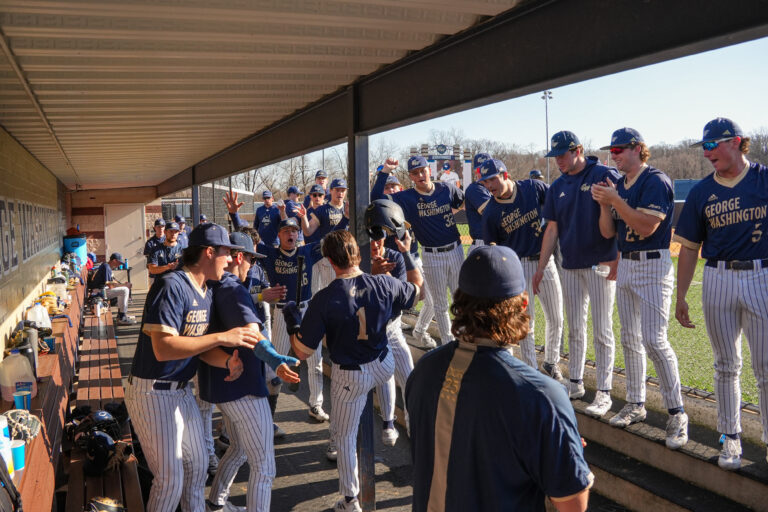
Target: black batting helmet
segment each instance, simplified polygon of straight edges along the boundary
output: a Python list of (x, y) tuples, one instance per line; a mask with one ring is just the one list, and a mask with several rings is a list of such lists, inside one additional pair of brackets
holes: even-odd
[(366, 230), (372, 239), (377, 240), (394, 233), (398, 239), (403, 239), (406, 231), (411, 225), (405, 220), (403, 210), (398, 204), (393, 201), (385, 199), (377, 199), (370, 203), (365, 212), (365, 224)]
[(84, 473), (89, 476), (99, 476), (105, 471), (116, 453), (116, 444), (113, 438), (105, 432), (98, 430), (94, 430), (84, 435), (83, 443), (86, 445), (86, 452), (87, 458), (84, 465)]
[(74, 430), (73, 440), (82, 450), (87, 450), (88, 437), (87, 435), (95, 431), (105, 432), (114, 442), (121, 437), (121, 429), (119, 424), (109, 412), (103, 410), (99, 410), (91, 413), (78, 423)]

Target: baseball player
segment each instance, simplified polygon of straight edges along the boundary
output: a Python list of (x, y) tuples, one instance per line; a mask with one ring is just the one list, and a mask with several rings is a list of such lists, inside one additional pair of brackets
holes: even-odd
[(452, 308), (454, 313), (453, 328), (458, 340), (425, 354), (418, 362), (407, 383), (406, 393), (411, 422), (411, 451), (414, 464), (413, 511), (481, 511), (544, 510), (547, 495), (557, 510), (586, 511), (593, 476), (585, 460), (575, 415), (563, 387), (512, 356), (510, 347), (526, 336), (529, 322), (526, 312), (528, 307), (527, 281), (517, 255), (508, 247), (491, 245), (476, 248), (463, 263)]
[(451, 169), (451, 163), (445, 162), (442, 167), (442, 172), (439, 178), (439, 181), (452, 184), (459, 188), (461, 187), (461, 184), (459, 175)]
[(156, 279), (147, 295), (142, 324), (127, 386), (125, 402), (154, 479), (147, 504), (147, 512), (174, 512), (181, 501), (181, 510), (199, 512), (204, 510), (207, 459), (204, 443), (201, 417), (188, 383), (197, 370), (198, 358), (203, 358), (209, 365), (230, 369), (230, 379), (242, 374), (242, 363), (222, 350), (221, 346), (251, 350), (260, 340), (258, 333), (250, 328), (237, 328), (221, 333), (207, 334), (213, 295), (206, 285), (207, 280), (220, 280), (230, 259), (230, 249), (238, 247), (231, 244), (224, 228), (215, 224), (204, 224), (194, 229), (190, 236), (190, 245), (184, 254), (182, 268), (165, 273)]
[(726, 118), (716, 118), (705, 125), (702, 140), (693, 145), (703, 147), (704, 156), (710, 161), (715, 171), (695, 185), (689, 193), (677, 225), (674, 239), (682, 244), (678, 263), (676, 317), (683, 327), (693, 328), (685, 298), (695, 270), (699, 249), (706, 260), (703, 277), (702, 302), (706, 327), (713, 350), (715, 374), (714, 380), (718, 409), (718, 429), (725, 437), (718, 463), (723, 469), (734, 470), (740, 468), (742, 451), (739, 436), (741, 395), (739, 378), (742, 366), (741, 333), (746, 335), (752, 357), (752, 366), (757, 381), (762, 427), (762, 441), (768, 444), (768, 296), (768, 237), (763, 235), (768, 211), (768, 167), (747, 161), (750, 140), (736, 123)]
[[(408, 159), (408, 173), (415, 187), (386, 197), (400, 205), (404, 212), (406, 220), (411, 224), (417, 240), (422, 244), (424, 278), (428, 284), (434, 303), (434, 310), (440, 333), (442, 344), (454, 339), (450, 329), (447, 292), (453, 293), (457, 285), (459, 269), (464, 258), (464, 253), (453, 212), (462, 206), (464, 199), (464, 193), (453, 185), (440, 182), (433, 182), (430, 177), (430, 169), (425, 157), (413, 156)], [(385, 198), (383, 191), (388, 175), (398, 166), (398, 160), (390, 158), (385, 162), (383, 170), (379, 172), (371, 193), (372, 200)]]
[[(479, 246), (483, 245), (483, 240), (482, 215), (485, 208), (492, 196), (483, 180), (472, 181), (465, 191), (465, 208), (470, 237), (472, 238), (472, 242), (468, 252)], [(490, 155), (486, 153), (478, 153), (473, 160), (473, 168), (476, 174), (479, 170), (480, 166), (487, 160), (491, 159)]]
[[(322, 257), (319, 243), (298, 246), (299, 226), (295, 218), (288, 218), (280, 221), (278, 234), (280, 245), (277, 249), (263, 244), (259, 246), (259, 251), (267, 256), (262, 263), (272, 284), (285, 286), (287, 299), (296, 299), (297, 287), (301, 287), (301, 301), (298, 305), (299, 310), (304, 313), (311, 295), (310, 285), (312, 277), (313, 267)], [(329, 420), (329, 416), (323, 409), (323, 389), (322, 356), (321, 347), (308, 359), (308, 373), (307, 378), (310, 390), (308, 415), (321, 422)], [(275, 313), (272, 342), (281, 354), (288, 354), (290, 342), (284, 315)], [(305, 262), (301, 276), (298, 276), (298, 255), (303, 256)], [(277, 302), (276, 308), (282, 311), (286, 302)]]
[[(493, 200), (488, 202), (483, 215), (483, 237), (486, 244), (494, 243), (512, 248), (521, 260), (526, 282), (526, 287), (529, 297), (533, 297), (533, 277), (537, 269), (541, 250), (541, 211), (548, 187), (543, 181), (531, 180), (510, 181), (505, 165), (499, 160), (489, 159), (480, 166), (479, 180), (487, 185), (493, 195)], [(542, 371), (564, 385), (565, 381), (559, 368), (560, 346), (563, 327), (563, 302), (561, 286), (554, 260), (550, 258), (546, 264), (540, 286), (539, 296), (546, 322), (545, 354)], [(530, 319), (528, 334), (520, 343), (523, 361), (534, 368), (538, 368), (536, 356), (534, 335), (535, 305), (532, 298), (528, 304), (527, 312)]]
[[(360, 418), (369, 392), (372, 388), (389, 380), (394, 372), (394, 360), (387, 347), (386, 325), (395, 313), (411, 306), (418, 300), (420, 273), (413, 274), (416, 283), (405, 283), (390, 276), (364, 274), (358, 267), (360, 260), (359, 249), (352, 234), (348, 231), (336, 230), (326, 235), (322, 246), (323, 255), (329, 259), (337, 278), (313, 297), (302, 321), (300, 333), (290, 339), (298, 358), (312, 357), (325, 335), (332, 364), (331, 376), (332, 416), (330, 421), (331, 439), (338, 449), (339, 484), (341, 496), (333, 509), (339, 511), (362, 511), (357, 498), (359, 487), (357, 472), (356, 437)], [(411, 258), (406, 251), (403, 257)]]
[(670, 414), (666, 429), (666, 446), (676, 450), (687, 442), (688, 417), (684, 412), (677, 358), (667, 338), (667, 331), (673, 284), (673, 268), (669, 250), (674, 202), (673, 186), (667, 175), (646, 163), (651, 154), (639, 132), (631, 128), (622, 128), (613, 132), (610, 145), (600, 149), (609, 149), (618, 170), (624, 173), (616, 186), (610, 180), (592, 187), (592, 197), (601, 205), (600, 228), (603, 237), (616, 236), (620, 255), (616, 288), (619, 316), (621, 323), (621, 340), (626, 364), (627, 404), (610, 421), (611, 425), (622, 428), (645, 419), (647, 414), (644, 406), (646, 387), (646, 351), (659, 375), (664, 404)]
[[(307, 198), (310, 199), (309, 206), (305, 206), (307, 218), (311, 216), (314, 210), (325, 204), (325, 196), (326, 198), (325, 190), (322, 186), (315, 184), (310, 189)], [(323, 230), (316, 230), (310, 235), (305, 234), (305, 243), (312, 243), (321, 240), (324, 234)], [(302, 221), (302, 229), (304, 224)]]
[(534, 179), (544, 181), (544, 178), (540, 170), (536, 169), (534, 169), (530, 171), (529, 176), (530, 179)]
[(182, 249), (178, 243), (179, 225), (175, 222), (168, 222), (165, 226), (165, 239), (162, 244), (156, 246), (153, 252), (149, 255), (147, 267), (150, 278), (154, 278), (163, 273), (176, 268), (179, 260), (182, 255)]
[(306, 209), (310, 208), (312, 190), (316, 185), (320, 187), (324, 194), (323, 202), (327, 202), (331, 199), (331, 195), (330, 190), (326, 189), (328, 178), (328, 173), (324, 170), (317, 170), (315, 176), (315, 181), (314, 185), (310, 189), (310, 193), (304, 197), (303, 205)]
[(116, 321), (117, 325), (131, 325), (136, 323), (135, 317), (127, 314), (127, 309), (130, 292), (131, 283), (120, 283), (113, 277), (112, 270), (117, 268), (124, 263), (123, 256), (119, 253), (112, 253), (108, 261), (101, 264), (92, 277), (90, 285), (93, 289), (105, 288), (105, 299), (117, 298), (118, 314)]
[[(370, 237), (372, 274), (388, 274), (403, 282), (416, 281), (416, 276), (407, 274), (421, 274), (415, 264), (411, 269), (406, 268), (405, 260), (400, 253), (404, 251), (410, 252), (410, 237), (402, 210), (396, 203), (388, 200), (375, 200), (367, 207), (364, 218), (366, 229)], [(396, 383), (405, 398), (405, 385), (408, 377), (413, 369), (413, 359), (409, 348), (403, 335), (401, 324), (402, 315), (398, 312), (389, 321), (386, 328), (389, 348), (393, 355), (395, 366), (394, 377), (385, 384), (377, 386), (376, 391), (380, 401), (383, 418), (382, 440), (385, 445), (393, 447), (399, 434), (394, 426), (394, 404), (396, 397)], [(384, 246), (387, 235), (393, 237), (398, 247), (397, 252)], [(406, 427), (410, 424), (406, 409), (405, 417)], [(408, 261), (415, 263), (412, 255)], [(390, 418), (384, 415), (392, 412)]]
[[(241, 360), (245, 377), (235, 380), (228, 380), (227, 371), (201, 362), (198, 370), (199, 392), (202, 399), (210, 403), (215, 403), (221, 412), (230, 442), (212, 484), (208, 502), (208, 510), (215, 512), (226, 507), (230, 487), (239, 468), (246, 459), (250, 467), (247, 497), (247, 511), (270, 511), (271, 486), (275, 473), (272, 422), (265, 381), (264, 362), (268, 363), (282, 380), (298, 383), (299, 377), (288, 366), (298, 364), (298, 359), (279, 355), (265, 337), (260, 341), (255, 350), (223, 349), (227, 353)], [(224, 331), (236, 327), (248, 327), (257, 332), (261, 331), (263, 318), (249, 295), (250, 268), (256, 256), (252, 239), (246, 233), (236, 232), (229, 235), (230, 242), (243, 248), (231, 250), (232, 260), (220, 281), (211, 283), (213, 294), (212, 316), (209, 329), (210, 333)]]
[(161, 245), (165, 239), (164, 233), (166, 221), (161, 218), (155, 220), (153, 228), (154, 232), (152, 237), (149, 238), (145, 244), (143, 254), (148, 261), (149, 257), (159, 245)]
[[(296, 214), (300, 219), (306, 243), (308, 237), (313, 237), (313, 241), (319, 241), (330, 231), (340, 229), (348, 229), (349, 223), (346, 204), (344, 200), (347, 192), (347, 182), (343, 179), (337, 178), (331, 181), (330, 192), (331, 200), (315, 208), (309, 213), (300, 205)], [(324, 287), (334, 279), (334, 272), (324, 257), (315, 266), (312, 273), (312, 293), (315, 293)]]
[(201, 224), (208, 223), (208, 220), (206, 215), (204, 214), (200, 214), (199, 219), (199, 223)]
[(174, 221), (179, 225), (179, 231), (177, 240), (179, 245), (182, 250), (188, 246), (188, 237), (191, 230), (186, 224), (185, 216), (177, 215), (174, 217)]
[[(422, 292), (424, 297), (421, 308), (418, 313), (417, 320), (413, 329), (413, 338), (419, 343), (422, 348), (431, 349), (437, 346), (435, 341), (428, 332), (427, 329), (434, 317), (434, 303), (427, 283), (423, 280)], [(418, 269), (424, 277), (422, 260), (419, 255), (419, 244), (415, 239), (412, 231), (409, 227), (409, 235), (411, 239), (411, 246), (410, 253)], [(391, 174), (387, 177), (384, 189), (384, 195), (391, 195), (403, 190), (401, 185), (396, 175)], [(388, 235), (385, 240), (385, 247), (395, 252), (399, 252), (399, 248), (394, 235)], [(377, 172), (384, 168), (382, 164), (378, 170)]]
[[(257, 229), (260, 237), (264, 244), (276, 247), (278, 245), (277, 234), (277, 227), (280, 221), (280, 213), (278, 207), (274, 203), (273, 196), (270, 190), (265, 190), (262, 194), (264, 205), (260, 206), (256, 211), (253, 227)], [(239, 216), (238, 211), (245, 204), (242, 202), (238, 202), (238, 193), (233, 191), (225, 193), (224, 200), (231, 220), (235, 230), (239, 230), (247, 225)]]
[[(614, 357), (614, 338), (612, 328), (612, 320), (617, 260), (616, 239), (603, 237), (599, 228), (600, 206), (591, 198), (591, 187), (608, 179), (617, 182), (620, 176), (614, 169), (600, 164), (595, 156), (585, 157), (583, 148), (575, 134), (569, 131), (562, 131), (553, 135), (547, 157), (554, 157), (562, 175), (554, 181), (547, 192), (542, 215), (547, 221), (542, 243), (538, 267), (533, 279), (533, 290), (537, 295), (557, 239), (560, 243), (563, 270), (562, 277), (565, 307), (569, 325), (569, 360), (570, 398), (575, 399), (584, 396), (583, 376), (586, 353), (586, 324), (587, 306), (591, 302), (597, 373), (597, 391), (595, 399), (585, 412), (596, 417), (602, 417), (612, 406), (610, 395)], [(597, 274), (591, 267), (598, 264), (607, 264), (611, 270), (605, 278)]]
[[(278, 204), (281, 220), (287, 218), (293, 218), (297, 216), (298, 208), (301, 204), (298, 200), (299, 190), (297, 186), (290, 186), (287, 190), (288, 199)], [(298, 245), (304, 245), (304, 235), (301, 229), (299, 231)]]

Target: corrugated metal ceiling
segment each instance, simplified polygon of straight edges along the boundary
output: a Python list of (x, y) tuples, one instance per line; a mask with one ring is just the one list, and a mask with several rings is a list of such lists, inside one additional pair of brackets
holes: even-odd
[(373, 0), (351, 1), (311, 0), (138, 0), (116, 1), (0, 0), (0, 42), (4, 56), (0, 58), (0, 124), (69, 187), (99, 188), (156, 184), (256, 131), (375, 70), (514, 6), (520, 0)]

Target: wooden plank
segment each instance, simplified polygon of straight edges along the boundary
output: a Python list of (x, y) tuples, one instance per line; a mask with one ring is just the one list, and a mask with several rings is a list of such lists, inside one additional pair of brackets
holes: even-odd
[(77, 449), (72, 449), (72, 456), (69, 467), (69, 474), (66, 505), (66, 512), (82, 512), (85, 502), (84, 476), (83, 472), (84, 460), (84, 453)]
[(120, 465), (117, 469), (108, 471), (103, 475), (103, 480), (104, 496), (112, 498), (121, 502), (121, 503), (125, 503), (122, 490), (121, 475), (121, 468)]
[(121, 472), (123, 485), (124, 504), (128, 512), (144, 512), (144, 504), (138, 474), (138, 466), (136, 457), (132, 454), (129, 459), (122, 464)]
[(55, 479), (53, 466), (51, 465), (48, 450), (46, 446), (45, 434), (42, 430), (39, 434), (27, 444), (25, 469), (21, 471), (20, 479), (14, 473), (14, 480), (21, 493), (25, 509), (39, 511), (50, 510), (52, 505)]

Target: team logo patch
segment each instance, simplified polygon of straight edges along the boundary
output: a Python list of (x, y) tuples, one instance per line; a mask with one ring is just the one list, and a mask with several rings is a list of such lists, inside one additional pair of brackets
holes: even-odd
[(197, 301), (195, 300), (197, 299), (193, 299), (193, 301), (192, 305), (195, 307), (199, 306), (198, 305)]
[(553, 148), (558, 146), (558, 142), (557, 141), (553, 141), (551, 145)]
[(708, 201), (713, 201), (718, 199), (716, 195), (714, 194), (712, 194), (708, 199)]
[(566, 194), (564, 192), (560, 192), (562, 193), (558, 196), (560, 198), (565, 196)]
[(591, 186), (588, 184), (583, 184), (580, 189), (583, 193), (584, 192), (590, 191)]
[(649, 204), (648, 207), (649, 208), (657, 209), (661, 209), (661, 207), (657, 205), (653, 204)]

